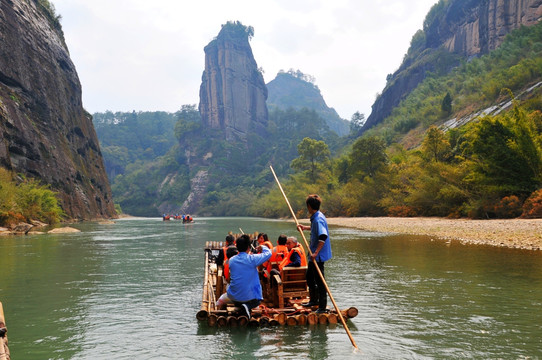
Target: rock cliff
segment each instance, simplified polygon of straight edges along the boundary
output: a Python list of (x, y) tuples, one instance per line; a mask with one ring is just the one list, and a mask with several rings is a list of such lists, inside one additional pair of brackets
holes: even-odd
[[(447, 72), (459, 63), (460, 59), (464, 59), (485, 54), (499, 46), (509, 32), (522, 26), (528, 26), (536, 24), (542, 17), (542, 0), (442, 0), (431, 9), (425, 20), (423, 32), (415, 35), (411, 44), (411, 48), (400, 67), (388, 80), (388, 84), (372, 106), (372, 111), (363, 128), (362, 132), (379, 123), (392, 113), (393, 108), (424, 79), (427, 72)], [(444, 65), (440, 60), (438, 53), (443, 51), (450, 55)], [(412, 53), (419, 54), (414, 57), (408, 55)]]
[(0, 166), (51, 185), (51, 189), (59, 193), (61, 206), (69, 217), (77, 219), (90, 219), (116, 216), (109, 184), (104, 167), (97, 137), (89, 114), (83, 109), (80, 82), (66, 46), (58, 19), (47, 1), (27, 0), (1, 0), (0, 5)]
[(223, 26), (216, 39), (212, 40), (204, 49), (205, 53), (205, 69), (202, 76), (202, 83), (200, 89), (200, 99), (199, 110), (205, 127), (222, 130), (226, 140), (231, 141), (241, 140), (246, 142), (249, 131), (264, 137), (268, 119), (268, 112), (266, 104), (267, 96), (267, 89), (262, 75), (258, 68), (249, 43), (249, 39), (252, 35), (252, 28), (244, 26), (238, 22), (229, 22)]

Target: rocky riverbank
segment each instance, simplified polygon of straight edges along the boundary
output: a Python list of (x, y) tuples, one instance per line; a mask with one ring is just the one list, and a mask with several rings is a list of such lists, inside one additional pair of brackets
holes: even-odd
[(534, 250), (542, 250), (542, 219), (509, 219), (485, 220), (431, 218), (365, 217), (361, 218), (328, 218), (328, 224), (378, 232), (413, 234), (433, 236), (445, 240), (459, 240), (466, 243), (479, 244)]

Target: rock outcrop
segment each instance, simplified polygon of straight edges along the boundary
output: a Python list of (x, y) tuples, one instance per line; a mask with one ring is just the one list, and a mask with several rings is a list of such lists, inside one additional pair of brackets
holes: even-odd
[[(427, 72), (436, 72), (449, 71), (459, 63), (460, 59), (466, 59), (485, 54), (495, 49), (503, 42), (504, 38), (509, 32), (522, 26), (529, 26), (538, 23), (542, 18), (542, 0), (450, 0), (440, 2), (432, 8), (424, 23), (423, 38), (425, 39), (421, 49), (418, 49), (419, 56), (415, 58), (407, 56), (400, 67), (390, 78), (386, 87), (373, 105), (371, 113), (362, 129), (362, 132), (384, 120), (400, 102), (404, 98), (423, 81)], [(446, 64), (435, 62), (435, 55), (436, 51), (445, 51), (455, 56)]]
[(70, 58), (58, 19), (47, 1), (29, 0), (1, 0), (0, 5), (0, 166), (50, 185), (52, 190), (58, 192), (61, 206), (69, 217), (77, 219), (107, 218), (116, 216), (109, 184), (104, 167), (97, 137), (89, 114), (83, 109), (81, 87), (75, 67)]
[(205, 127), (221, 130), (225, 135), (225, 139), (229, 141), (247, 141), (248, 132), (253, 132), (261, 136), (265, 136), (268, 117), (268, 112), (266, 104), (267, 96), (267, 89), (262, 75), (258, 68), (249, 43), (249, 39), (252, 35), (252, 28), (244, 26), (238, 22), (229, 22), (223, 26), (216, 39), (212, 40), (204, 49), (205, 53), (205, 69), (202, 76), (202, 83), (200, 89), (200, 99), (199, 110)]

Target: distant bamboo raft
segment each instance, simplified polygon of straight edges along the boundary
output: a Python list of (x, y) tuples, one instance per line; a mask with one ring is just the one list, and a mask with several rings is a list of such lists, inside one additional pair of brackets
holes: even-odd
[(2, 303), (0, 301), (0, 360), (10, 360), (10, 354), (8, 346), (7, 329), (5, 323), (5, 319), (3, 307)]
[[(196, 319), (210, 327), (262, 327), (285, 326), (298, 326), (334, 324), (340, 324), (336, 310), (332, 309), (323, 314), (319, 314), (296, 303), (288, 307), (278, 308), (262, 306), (252, 309), (251, 318), (247, 318), (241, 309), (231, 305), (224, 309), (216, 309), (216, 301), (221, 294), (225, 292), (225, 285), (222, 280), (222, 273), (221, 268), (217, 268), (215, 261), (219, 252), (225, 244), (221, 242), (206, 242), (205, 247), (204, 274), (201, 309), (196, 314)], [(358, 315), (358, 310), (354, 307), (341, 309), (342, 316), (346, 319), (353, 318)], [(254, 238), (258, 235), (254, 233)]]

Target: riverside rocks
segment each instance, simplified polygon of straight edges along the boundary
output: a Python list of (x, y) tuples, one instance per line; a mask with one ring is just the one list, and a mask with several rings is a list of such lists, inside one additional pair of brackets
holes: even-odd
[[(390, 217), (363, 217), (350, 218), (338, 217), (336, 218), (327, 218), (328, 224), (353, 228), (370, 231), (433, 236), (445, 240), (457, 240), (463, 243), (495, 246), (533, 250), (542, 250), (542, 219), (506, 219), (484, 220), (457, 219), (419, 217), (406, 218)], [(308, 219), (302, 222), (309, 222)]]
[(46, 232), (45, 227), (49, 225), (39, 222), (32, 221), (34, 225), (26, 223), (20, 223), (8, 228), (4, 227), (0, 227), (0, 236), (15, 235), (32, 235), (50, 233), (48, 234), (71, 233), (80, 232), (80, 230), (68, 226), (64, 227), (55, 228)]

